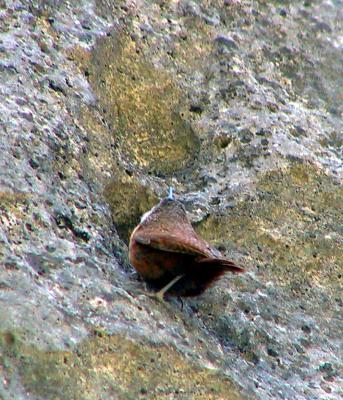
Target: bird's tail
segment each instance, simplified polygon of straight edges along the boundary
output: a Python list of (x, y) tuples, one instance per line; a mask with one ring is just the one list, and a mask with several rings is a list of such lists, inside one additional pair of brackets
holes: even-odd
[[(193, 268), (187, 273), (183, 279), (180, 279), (180, 285), (182, 284), (182, 296), (195, 296), (201, 294), (205, 289), (209, 287), (223, 275), (227, 272), (238, 273), (244, 272), (243, 268), (238, 266), (233, 262), (222, 258), (206, 257), (199, 260), (199, 259), (193, 264)], [(176, 287), (179, 283), (178, 281), (175, 285)]]
[(216, 258), (207, 257), (202, 259), (198, 261), (201, 265), (203, 263), (216, 265), (216, 267), (221, 267), (223, 268), (223, 272), (229, 271), (235, 273), (241, 273), (245, 272), (244, 268), (238, 266), (232, 261), (226, 259)]

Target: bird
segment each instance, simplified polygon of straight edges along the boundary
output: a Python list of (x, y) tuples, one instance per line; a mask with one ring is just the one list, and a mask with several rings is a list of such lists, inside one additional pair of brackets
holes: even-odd
[(238, 266), (232, 261), (227, 259), (215, 248), (206, 241), (198, 236), (188, 219), (186, 211), (182, 203), (176, 199), (173, 193), (173, 188), (169, 188), (168, 196), (164, 198), (150, 210), (143, 215), (140, 222), (132, 232), (129, 244), (129, 258), (130, 262), (150, 288), (155, 290), (153, 297), (163, 301), (165, 294), (181, 297), (192, 297), (200, 295), (226, 272), (240, 273), (244, 272), (244, 268)]

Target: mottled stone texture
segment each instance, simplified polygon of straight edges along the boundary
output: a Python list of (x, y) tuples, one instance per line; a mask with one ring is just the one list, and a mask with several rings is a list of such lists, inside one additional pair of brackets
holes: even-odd
[[(56, 1), (1, 0), (0, 5), (0, 399), (265, 399), (334, 400), (342, 398), (343, 266), (343, 55), (343, 3), (339, 1), (262, 1), (216, 0), (201, 1), (99, 0)], [(129, 264), (127, 254), (128, 237), (142, 214), (158, 201), (172, 184), (200, 234), (248, 271), (245, 275), (228, 276), (198, 298), (180, 301), (172, 298), (163, 305), (146, 296), (145, 286)]]

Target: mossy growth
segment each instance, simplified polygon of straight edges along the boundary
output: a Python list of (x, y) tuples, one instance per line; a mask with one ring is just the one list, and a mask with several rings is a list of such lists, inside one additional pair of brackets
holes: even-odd
[(110, 207), (113, 220), (119, 235), (124, 242), (128, 243), (130, 235), (133, 230), (138, 223), (142, 214), (152, 208), (158, 201), (157, 196), (148, 188), (138, 182), (136, 178), (128, 176), (117, 176), (110, 181), (107, 185), (104, 192), (105, 197)]
[(215, 244), (225, 247), (236, 247), (241, 253), (248, 254), (246, 261), (252, 270), (258, 271), (262, 280), (268, 281), (272, 280), (277, 284), (288, 286), (292, 290), (303, 293), (310, 292), (312, 287), (326, 288), (324, 290), (341, 291), (343, 284), (342, 272), (343, 258), (343, 187), (339, 185), (330, 177), (310, 164), (296, 164), (285, 170), (266, 174), (257, 185), (255, 198), (241, 203), (226, 216), (211, 216), (196, 228), (200, 233)]
[(0, 191), (0, 209), (13, 209), (20, 205), (27, 205), (31, 196), (27, 194), (23, 193), (15, 193), (4, 191)]
[(0, 332), (0, 349), (1, 347), (2, 351), (1, 350), (2, 362), (6, 356), (16, 356), (17, 354), (18, 341), (18, 337), (16, 333), (8, 331), (3, 331), (5, 332)]
[[(15, 384), (11, 381), (19, 377), (28, 395), (38, 396), (48, 400), (71, 399), (95, 400), (108, 398), (125, 399), (160, 399), (174, 397), (199, 399), (219, 399), (238, 400), (243, 398), (228, 378), (213, 371), (194, 365), (172, 348), (163, 346), (153, 346), (146, 343), (135, 343), (121, 336), (109, 336), (100, 331), (96, 332), (72, 351), (43, 351), (16, 341), (17, 352), (5, 352), (6, 364), (2, 363), (6, 382), (10, 386)], [(3, 344), (5, 334), (0, 334), (0, 352), (4, 354), (4, 347), (15, 346), (10, 343)]]
[(155, 67), (144, 54), (144, 46), (130, 36), (124, 30), (111, 36), (107, 36), (99, 40), (94, 50), (89, 58), (83, 56), (79, 61), (87, 72), (87, 76), (98, 99), (102, 115), (106, 122), (107, 127), (115, 142), (115, 146), (120, 150), (120, 156), (144, 171), (164, 175), (169, 175), (193, 165), (200, 146), (199, 139), (183, 116), (187, 106), (186, 97), (172, 77), (161, 68)]

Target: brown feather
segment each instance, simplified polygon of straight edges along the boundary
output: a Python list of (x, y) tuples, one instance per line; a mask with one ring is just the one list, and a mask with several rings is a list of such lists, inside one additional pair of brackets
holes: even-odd
[(178, 276), (183, 276), (168, 289), (169, 294), (181, 296), (195, 296), (200, 294), (227, 272), (240, 273), (245, 271), (232, 261), (225, 259), (220, 252), (198, 236), (189, 222), (186, 213), (182, 204), (176, 200), (164, 199), (148, 213), (144, 215), (141, 222), (135, 229), (130, 237), (129, 254), (130, 261), (143, 278), (154, 288), (161, 289)]

